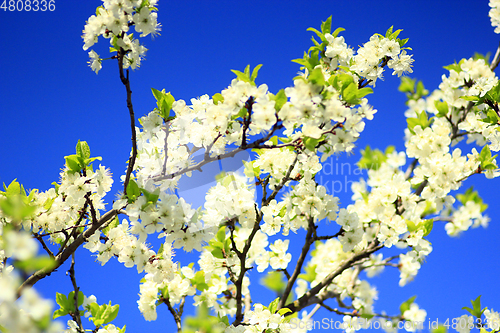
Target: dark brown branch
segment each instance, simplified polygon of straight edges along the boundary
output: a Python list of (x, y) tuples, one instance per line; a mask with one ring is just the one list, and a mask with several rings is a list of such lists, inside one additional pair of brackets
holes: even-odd
[(42, 235), (34, 234), (33, 236), (40, 242), (43, 248), (48, 254), (51, 258), (54, 258), (54, 254), (52, 252), (47, 246), (44, 241), (42, 237)]
[(343, 228), (341, 228), (336, 234), (332, 235), (322, 236), (318, 236), (314, 237), (314, 241), (323, 240), (327, 240), (341, 236), (344, 232)]
[(56, 256), (57, 256), (62, 253), (70, 239), (75, 236), (76, 236), (76, 232), (86, 214), (87, 209), (90, 201), (89, 198), (91, 194), (91, 192), (87, 192), (85, 196), (86, 202), (85, 200), (84, 206), (80, 212), (79, 218), (78, 219), (75, 223), (75, 228), (73, 228), (70, 235), (67, 235), (67, 234), (64, 229), (60, 231), (65, 234), (66, 237), (58, 252)]
[(414, 159), (408, 168), (405, 173), (405, 180), (409, 180), (418, 162), (418, 159)]
[(74, 305), (75, 309), (74, 313), (70, 313), (71, 316), (78, 326), (78, 330), (82, 333), (84, 332), (83, 325), (82, 327), (81, 317), (79, 309), (78, 299), (79, 293), (79, 287), (77, 286), (74, 267), (75, 265), (75, 255), (73, 252), (72, 257), (72, 262), (70, 268), (68, 272), (70, 276), (74, 291)]
[(126, 89), (127, 97), (127, 107), (129, 111), (131, 131), (132, 133), (132, 154), (129, 159), (124, 186), (124, 191), (125, 197), (127, 194), (127, 188), (135, 162), (137, 155), (137, 143), (135, 125), (135, 118), (132, 101), (132, 92), (130, 88), (129, 73), (128, 68), (126, 71), (126, 77), (124, 74), (123, 62), (126, 51), (121, 47), (118, 53), (118, 62), (120, 79)]
[(305, 261), (306, 257), (309, 252), (310, 248), (314, 241), (313, 233), (316, 228), (313, 221), (314, 218), (311, 216), (308, 221), (308, 227), (304, 245), (303, 245), (301, 253), (297, 261), (297, 263), (291, 277), (288, 278), (288, 282), (282, 297), (281, 298), (277, 308), (278, 310), (282, 308), (285, 304), (288, 297), (298, 277), (302, 270), (302, 267)]
[(301, 310), (310, 304), (310, 300), (314, 297), (325, 287), (331, 284), (334, 278), (341, 274), (342, 272), (358, 263), (362, 259), (369, 257), (369, 255), (383, 248), (383, 245), (381, 245), (376, 241), (363, 251), (357, 254), (354, 254), (351, 258), (347, 260), (334, 271), (327, 276), (322, 281), (312, 288), (301, 297), (297, 300), (285, 306), (285, 307), (293, 311), (286, 314), (290, 315), (297, 312)]
[(293, 169), (298, 160), (298, 153), (295, 157), (294, 161), (292, 163), (289, 167), (287, 172), (285, 176), (281, 181), (275, 188), (269, 197), (264, 201), (263, 202), (262, 206), (267, 206), (276, 196), (286, 183), (287, 182), (291, 179), (290, 176)]
[(420, 195), (425, 187), (426, 185), (427, 187), (428, 181), (427, 179), (423, 181), (417, 189), (415, 193), (417, 196), (421, 196)]
[(170, 302), (169, 298), (168, 297), (166, 298), (159, 299), (162, 301), (167, 305), (169, 311), (173, 316), (176, 323), (177, 328), (177, 332), (182, 332), (181, 317), (178, 312), (174, 309)]
[(234, 326), (238, 326), (243, 320), (242, 291), (243, 287), (242, 283), (246, 272), (249, 268), (246, 265), (246, 257), (251, 246), (253, 240), (257, 232), (260, 228), (260, 222), (262, 218), (262, 215), (258, 213), (258, 210), (255, 204), (256, 214), (256, 219), (252, 230), (248, 238), (245, 243), (245, 245), (239, 256), (241, 266), (239, 275), (237, 280), (235, 284), (236, 290), (236, 304), (237, 308), (236, 311), (235, 320), (233, 323)]
[(22, 285), (18, 288), (17, 293), (18, 298), (24, 288), (32, 286), (37, 282), (45, 277), (49, 275), (63, 264), (76, 250), (82, 244), (102, 226), (109, 221), (122, 212), (114, 208), (106, 213), (95, 223), (88, 229), (84, 232), (78, 235), (78, 236), (69, 246), (65, 248), (62, 252), (55, 256), (55, 263), (53, 267), (46, 267), (39, 270), (34, 273), (25, 280)]
[(270, 132), (266, 136), (255, 141), (250, 144), (240, 147), (239, 147), (232, 151), (224, 154), (213, 157), (209, 157), (209, 152), (216, 140), (223, 135), (219, 134), (212, 144), (207, 148), (204, 156), (204, 160), (192, 166), (175, 172), (168, 175), (160, 175), (152, 177), (153, 181), (159, 181), (167, 179), (172, 179), (178, 176), (186, 173), (192, 171), (197, 170), (201, 171), (201, 167), (205, 165), (214, 161), (221, 160), (226, 158), (233, 157), (238, 153), (244, 150), (249, 149), (256, 149), (277, 148), (291, 145), (290, 143), (283, 145), (264, 145), (263, 143), (269, 140), (276, 130), (280, 129), (284, 126), (276, 122)]

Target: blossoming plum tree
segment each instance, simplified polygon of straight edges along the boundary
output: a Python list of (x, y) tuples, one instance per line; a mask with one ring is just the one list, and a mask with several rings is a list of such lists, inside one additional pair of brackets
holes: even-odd
[[(494, 151), (500, 151), (500, 84), (493, 71), (500, 61), (500, 48), (491, 63), (481, 55), (450, 65), (438, 89), (429, 94), (421, 82), (402, 76), (400, 90), (408, 95), (405, 151), (365, 149), (359, 167), (368, 169), (368, 178), (353, 184), (353, 203), (344, 208), (315, 178), (325, 160), (331, 155), (351, 152), (365, 125), (377, 113), (368, 103), (368, 96), (387, 68), (398, 77), (413, 70), (408, 40), (399, 38), (401, 30), (388, 29), (385, 35), (375, 34), (357, 50), (349, 47), (339, 29), (331, 29), (331, 17), (321, 24), (320, 30), (309, 28), (317, 36), (313, 46), (297, 61), (302, 67), (292, 86), (271, 94), (266, 85), (255, 84), (260, 66), (237, 71), (229, 86), (213, 96), (204, 95), (189, 102), (177, 100), (168, 92), (152, 89), (158, 107), (139, 120), (141, 128), (135, 126), (129, 69), (139, 69), (146, 49), (137, 37), (158, 34), (156, 0), (106, 0), (88, 20), (83, 32), (84, 50), (89, 50), (101, 37), (110, 41), (111, 58), (118, 63), (120, 79), (125, 88), (132, 133), (132, 147), (120, 198), (106, 211), (104, 199), (112, 184), (111, 172), (103, 166), (95, 167), (88, 143), (78, 140), (75, 154), (67, 156), (59, 181), (48, 191), (27, 191), (15, 180), (0, 193), (0, 330), (7, 332), (63, 331), (60, 323), (52, 319), (68, 316), (66, 332), (125, 332), (111, 323), (118, 314), (119, 305), (98, 304), (95, 296), (81, 292), (75, 274), (74, 253), (80, 246), (89, 250), (103, 266), (113, 258), (143, 275), (137, 304), (146, 321), (157, 319), (157, 308), (164, 305), (173, 316), (178, 332), (305, 332), (311, 319), (321, 306), (339, 316), (347, 333), (378, 324), (387, 331), (395, 331), (402, 322), (406, 331), (417, 331), (427, 315), (412, 299), (403, 302), (397, 314), (375, 313), (373, 305), (378, 294), (361, 272), (371, 278), (389, 267), (399, 269), (401, 287), (414, 279), (433, 246), (427, 239), (436, 221), (446, 221), (445, 230), (451, 237), (489, 222), (481, 197), (471, 189), (455, 194), (464, 180), (477, 173), (493, 179), (500, 174)], [(202, 170), (207, 164), (231, 157), (242, 151), (252, 151), (253, 160), (244, 163), (244, 174), (222, 172), (206, 194), (203, 209), (195, 209), (174, 191), (181, 178)], [(68, 295), (56, 294), (57, 309), (38, 295), (33, 286), (71, 258), (69, 274), (74, 290)], [(455, 319), (452, 328), (465, 333), (476, 327), (487, 332), (499, 331), (500, 313), (482, 307), (478, 296), (468, 314)], [(266, 286), (281, 295), (269, 304), (262, 304), (252, 292), (249, 270), (267, 274)], [(304, 237), (299, 258), (292, 259), (289, 234), (302, 231)], [(175, 261), (174, 249), (196, 252), (199, 260), (184, 266)], [(200, 310), (196, 318), (184, 318), (183, 311), (188, 296)], [(497, 32), (500, 21), (500, 2), (490, 1), (490, 15)], [(91, 49), (89, 65), (98, 74), (104, 60)], [(161, 247), (150, 246), (152, 236), (161, 237)], [(388, 256), (384, 250), (395, 247), (400, 254)], [(201, 161), (194, 160), (195, 152), (203, 152)], [(467, 143), (451, 148), (467, 136)], [(91, 327), (82, 321), (82, 316), (89, 318)]]

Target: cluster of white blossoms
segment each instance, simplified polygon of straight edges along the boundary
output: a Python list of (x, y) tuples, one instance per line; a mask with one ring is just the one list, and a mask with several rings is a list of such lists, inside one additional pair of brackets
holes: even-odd
[(489, 12), (489, 16), (491, 21), (492, 26), (495, 27), (494, 33), (500, 33), (500, 1), (496, 0), (489, 0), (489, 5), (491, 8)]
[[(105, 209), (104, 196), (110, 191), (113, 180), (110, 171), (100, 164), (98, 169), (94, 171), (90, 168), (85, 169), (85, 175), (71, 171), (67, 166), (60, 172), (60, 183), (56, 187), (37, 194), (34, 198), (33, 204), (37, 206), (32, 218), (25, 220), (24, 227), (40, 234), (49, 234), (51, 242), (56, 243), (65, 241), (67, 237), (63, 231), (67, 231), (73, 237), (66, 241), (72, 241), (74, 236), (79, 235), (71, 232), (77, 226), (81, 226), (85, 227), (90, 219), (91, 209), (95, 211), (95, 218), (99, 219), (101, 210)], [(89, 207), (91, 202), (93, 208)]]
[[(354, 147), (354, 143), (364, 129), (365, 125), (364, 118), (371, 120), (376, 112), (367, 102), (365, 98), (361, 99), (358, 107), (349, 107), (343, 102), (339, 92), (332, 86), (320, 86), (306, 82), (301, 79), (296, 79), (293, 87), (286, 88), (285, 93), (289, 100), (282, 108), (278, 114), (286, 129), (283, 133), (293, 138), (308, 137), (316, 139), (324, 138), (327, 142), (318, 149), (322, 154), (321, 160), (323, 161), (334, 153), (351, 152)], [(357, 80), (357, 76), (350, 76), (352, 81)], [(301, 127), (301, 132), (296, 130)]]
[(464, 96), (477, 96), (482, 97), (498, 83), (498, 79), (495, 74), (486, 63), (484, 59), (478, 59), (476, 60), (471, 58), (469, 59), (460, 61), (459, 64), (450, 66), (449, 77), (443, 75), (442, 82), (439, 86), (439, 88), (442, 92), (442, 99), (450, 105), (458, 108), (467, 106), (467, 101), (459, 97)]
[[(54, 302), (43, 298), (34, 288), (30, 288), (22, 290), (19, 300), (16, 293), (22, 282), (21, 278), (11, 265), (4, 265), (5, 261), (1, 257), (0, 264), (0, 324), (3, 330), (7, 332), (45, 332), (54, 333), (63, 331), (61, 323), (49, 321), (52, 317)], [(33, 259), (36, 255), (36, 251), (24, 251), (23, 247), (16, 248), (14, 259), (23, 260)], [(17, 232), (12, 231), (3, 235), (3, 243), (11, 243), (14, 236)], [(29, 248), (37, 245), (34, 240), (30, 237), (32, 244), (27, 245)], [(20, 232), (21, 238), (29, 235), (24, 232)], [(17, 242), (15, 245), (20, 246), (25, 245)], [(24, 254), (20, 257), (17, 253), (18, 251)], [(45, 324), (39, 324), (45, 321)]]
[(366, 43), (359, 49), (354, 57), (354, 64), (351, 68), (361, 76), (366, 78), (371, 81), (370, 85), (375, 85), (377, 79), (383, 77), (382, 75), (384, 70), (381, 64), (381, 60), (385, 57), (392, 59), (387, 62), (388, 67), (395, 70), (393, 74), (400, 76), (403, 72), (412, 72), (411, 65), (413, 61), (410, 56), (406, 54), (406, 50), (401, 50), (399, 43), (395, 40), (384, 38), (375, 35), (370, 38), (370, 41)]
[[(139, 67), (147, 49), (141, 44), (138, 39), (134, 38), (132, 33), (128, 33), (130, 26), (134, 26), (137, 33), (140, 33), (140, 37), (144, 37), (150, 34), (154, 35), (158, 33), (160, 26), (157, 21), (156, 4), (158, 0), (103, 0), (103, 6), (97, 8), (96, 15), (92, 15), (88, 20), (83, 31), (82, 37), (84, 41), (83, 49), (86, 50), (93, 46), (98, 40), (99, 35), (109, 40), (112, 47), (117, 51), (121, 49), (126, 53), (124, 57), (123, 68), (135, 68)], [(102, 60), (94, 50), (90, 50), (89, 55), (90, 59), (89, 64), (93, 71), (97, 73), (102, 67)]]
[[(146, 320), (156, 320), (158, 306), (165, 302), (171, 311), (181, 313), (186, 297), (193, 297), (195, 306), (205, 306), (221, 320), (216, 327), (227, 332), (294, 331), (285, 316), (290, 309), (298, 312), (315, 299), (322, 301), (333, 298), (339, 302), (336, 312), (344, 315), (342, 328), (349, 333), (357, 331), (366, 324), (391, 318), (390, 328), (397, 322), (419, 323), (425, 320), (426, 312), (412, 302), (398, 317), (374, 313), (374, 303), (378, 297), (377, 289), (361, 278), (363, 270), (368, 277), (376, 276), (387, 266), (398, 267), (401, 287), (413, 280), (433, 247), (427, 238), (435, 221), (445, 221), (447, 234), (454, 236), (472, 227), (487, 226), (489, 218), (483, 214), (486, 207), (473, 191), (457, 197), (462, 205), (456, 209), (452, 193), (472, 174), (484, 173), (489, 177), (499, 176), (497, 164), (490, 151), (500, 151), (500, 136), (494, 102), (479, 104), (498, 85), (498, 80), (484, 59), (467, 59), (449, 67), (450, 71), (436, 91), (426, 99), (422, 96), (410, 99), (404, 153), (388, 149), (368, 171), (368, 179), (353, 183), (353, 203), (340, 209), (338, 200), (314, 179), (325, 160), (333, 154), (352, 151), (356, 140), (375, 112), (365, 97), (388, 66), (398, 76), (411, 70), (413, 60), (391, 27), (385, 37), (376, 33), (356, 52), (324, 22), (320, 41), (299, 61), (304, 70), (291, 86), (273, 95), (265, 84), (255, 85), (256, 69), (250, 76), (249, 67), (218, 94), (192, 99), (190, 105), (164, 92), (153, 90), (159, 107), (140, 119), (141, 128), (137, 128), (137, 156), (126, 193), (115, 201), (111, 213), (127, 215), (124, 219), (107, 220), (91, 235), (85, 235), (85, 246), (103, 266), (111, 257), (145, 275), (140, 285), (138, 307)], [(52, 305), (40, 298), (33, 289), (23, 289), (18, 302), (16, 292), (22, 282), (10, 262), (21, 262), (37, 257), (38, 245), (27, 231), (32, 232), (48, 253), (53, 255), (41, 239), (50, 236), (51, 246), (61, 245), (60, 253), (100, 221), (105, 205), (102, 197), (111, 189), (112, 179), (108, 170), (101, 166), (95, 171), (89, 166), (88, 146), (78, 143), (76, 155), (69, 156), (59, 184), (46, 192), (29, 194), (24, 204), (32, 205), (33, 211), (16, 224), (11, 216), (0, 214), (0, 327), (18, 331), (27, 331), (51, 313)], [(158, 33), (156, 0), (103, 0), (103, 5), (87, 22), (83, 35), (85, 51), (95, 44), (99, 36), (107, 37), (125, 68), (138, 67), (146, 49), (128, 32), (132, 25), (141, 37)], [(204, 206), (196, 209), (185, 199), (174, 193), (181, 178), (203, 170), (206, 164), (234, 156), (237, 152), (251, 149), (255, 153), (253, 161), (246, 163), (244, 174), (222, 173), (216, 177), (217, 183), (207, 191)], [(250, 273), (252, 269), (282, 274), (287, 278), (287, 293), (293, 288), (297, 298), (289, 304), (276, 300), (267, 307), (250, 296)], [(302, 228), (308, 233), (297, 268), (288, 268), (292, 261), (290, 231), (297, 234)], [(199, 252), (198, 261), (187, 266), (174, 262), (174, 249)], [(465, 147), (450, 149), (465, 135), (485, 148), (480, 153), (474, 148), (464, 155)], [(91, 67), (97, 73), (101, 67), (101, 58), (91, 50)], [(496, 2), (490, 1), (492, 23), (500, 22)], [(156, 252), (148, 240), (152, 235), (164, 240)], [(112, 323), (97, 330), (102, 333), (120, 331)], [(384, 248), (401, 251), (389, 257), (375, 252)], [(498, 320), (498, 313), (486, 310), (485, 315), (489, 323)], [(323, 220), (336, 221), (330, 230), (319, 229)], [(67, 333), (80, 331), (75, 321), (69, 320)], [(222, 321), (225, 315), (236, 318), (236, 327)], [(197, 151), (203, 152), (201, 162), (194, 159)], [(418, 327), (405, 325), (407, 331), (414, 332)], [(407, 158), (413, 158), (406, 172)]]
[(388, 67), (394, 70), (393, 75), (401, 76), (404, 73), (412, 73), (411, 66), (413, 62), (412, 56), (407, 54), (396, 39), (384, 37), (378, 34), (373, 35), (368, 42), (361, 47), (356, 52), (346, 44), (343, 37), (335, 37), (328, 33), (324, 36), (328, 43), (326, 47), (324, 60), (331, 70), (335, 70), (339, 66), (349, 67), (360, 76), (370, 81), (369, 84), (375, 86), (377, 79), (383, 78), (384, 66), (384, 58)]

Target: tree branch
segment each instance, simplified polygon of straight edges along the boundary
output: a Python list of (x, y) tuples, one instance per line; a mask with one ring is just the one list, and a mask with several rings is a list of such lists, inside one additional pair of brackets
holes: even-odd
[(119, 73), (121, 81), (126, 88), (127, 98), (127, 107), (129, 111), (131, 131), (132, 133), (132, 154), (129, 159), (124, 186), (124, 194), (127, 195), (127, 188), (135, 162), (137, 155), (137, 143), (135, 125), (135, 118), (131, 96), (132, 96), (132, 92), (130, 88), (129, 73), (128, 68), (126, 71), (126, 78), (124, 74), (123, 61), (126, 51), (121, 47), (118, 53), (118, 59)]
[(286, 316), (297, 312), (309, 305), (310, 303), (309, 301), (321, 291), (325, 287), (331, 284), (334, 278), (341, 274), (342, 272), (351, 267), (359, 261), (367, 257), (371, 254), (384, 247), (376, 241), (363, 251), (357, 254), (354, 254), (351, 258), (347, 260), (334, 271), (327, 276), (322, 281), (312, 288), (301, 297), (297, 300), (285, 306), (285, 307), (290, 309), (292, 312), (287, 313)]
[(74, 292), (74, 300), (75, 312), (70, 314), (72, 315), (71, 316), (78, 326), (78, 330), (83, 333), (84, 331), (81, 320), (81, 317), (79, 309), (78, 301), (79, 291), (79, 287), (77, 286), (74, 267), (75, 265), (75, 255), (73, 252), (72, 257), (72, 262), (70, 268), (68, 272), (73, 286)]
[(313, 244), (314, 240), (313, 234), (316, 227), (313, 222), (313, 217), (311, 216), (308, 221), (308, 227), (304, 245), (303, 246), (302, 250), (293, 273), (289, 279), (282, 297), (278, 305), (277, 310), (281, 309), (285, 304), (288, 297), (302, 269), (303, 264), (310, 249), (310, 246)]
[(17, 290), (17, 297), (21, 297), (20, 296), (24, 288), (32, 286), (37, 282), (45, 277), (49, 275), (58, 268), (75, 252), (78, 247), (82, 244), (102, 226), (107, 222), (111, 220), (121, 212), (120, 210), (112, 209), (106, 213), (95, 223), (88, 229), (84, 232), (79, 235), (69, 246), (65, 248), (62, 252), (55, 256), (55, 263), (53, 267), (46, 267), (41, 269), (37, 271), (27, 278)]

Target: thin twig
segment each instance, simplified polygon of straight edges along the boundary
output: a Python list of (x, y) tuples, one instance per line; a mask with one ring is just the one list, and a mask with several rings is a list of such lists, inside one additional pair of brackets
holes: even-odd
[(84, 332), (84, 329), (82, 325), (80, 312), (79, 309), (78, 299), (79, 293), (79, 287), (77, 286), (74, 267), (75, 265), (75, 253), (72, 253), (72, 262), (70, 268), (68, 272), (73, 286), (74, 292), (74, 305), (75, 309), (74, 313), (70, 313), (74, 321), (77, 323), (79, 332), (82, 333)]
[(137, 155), (137, 144), (135, 124), (135, 118), (132, 101), (132, 92), (130, 88), (129, 73), (128, 68), (126, 71), (126, 77), (124, 74), (123, 62), (126, 51), (121, 47), (118, 53), (118, 63), (120, 79), (126, 89), (127, 97), (127, 107), (129, 111), (131, 131), (132, 133), (132, 154), (129, 159), (124, 186), (124, 194), (127, 195), (127, 188), (135, 162)]
[(112, 209), (103, 215), (99, 220), (83, 233), (79, 234), (77, 238), (68, 246), (60, 253), (54, 257), (55, 261), (53, 267), (46, 267), (41, 269), (37, 271), (27, 278), (17, 290), (17, 298), (21, 295), (23, 289), (27, 287), (33, 286), (38, 281), (49, 275), (58, 268), (75, 252), (78, 247), (82, 244), (102, 226), (107, 222), (112, 219), (120, 213), (121, 213), (121, 210)]
[(169, 298), (168, 297), (166, 298), (162, 298), (161, 301), (163, 301), (167, 306), (169, 311), (170, 311), (173, 316), (176, 323), (177, 328), (177, 332), (182, 332), (182, 329), (181, 318), (179, 314), (173, 307), (170, 302)]
[(284, 291), (282, 298), (281, 298), (277, 308), (278, 310), (283, 308), (292, 289), (298, 277), (302, 270), (303, 264), (305, 261), (306, 257), (309, 252), (310, 248), (314, 241), (313, 233), (316, 227), (314, 224), (314, 218), (311, 216), (308, 220), (308, 227), (307, 232), (302, 250), (292, 275), (288, 278), (288, 282)]
[(40, 242), (43, 248), (48, 254), (51, 258), (54, 258), (54, 254), (52, 252), (47, 246), (44, 241), (41, 235), (36, 234), (32, 235)]
[(499, 46), (496, 51), (495, 55), (490, 66), (490, 68), (493, 72), (494, 71), (500, 62), (500, 43)]
[(358, 263), (361, 260), (367, 257), (371, 254), (383, 248), (383, 245), (380, 245), (377, 240), (367, 248), (358, 254), (354, 254), (351, 258), (345, 261), (336, 269), (326, 277), (322, 281), (312, 288), (301, 297), (297, 300), (291, 303), (284, 306), (292, 311), (284, 315), (289, 315), (297, 312), (309, 305), (309, 301), (314, 297), (325, 287), (331, 284), (331, 283), (335, 277), (339, 276), (342, 272)]

